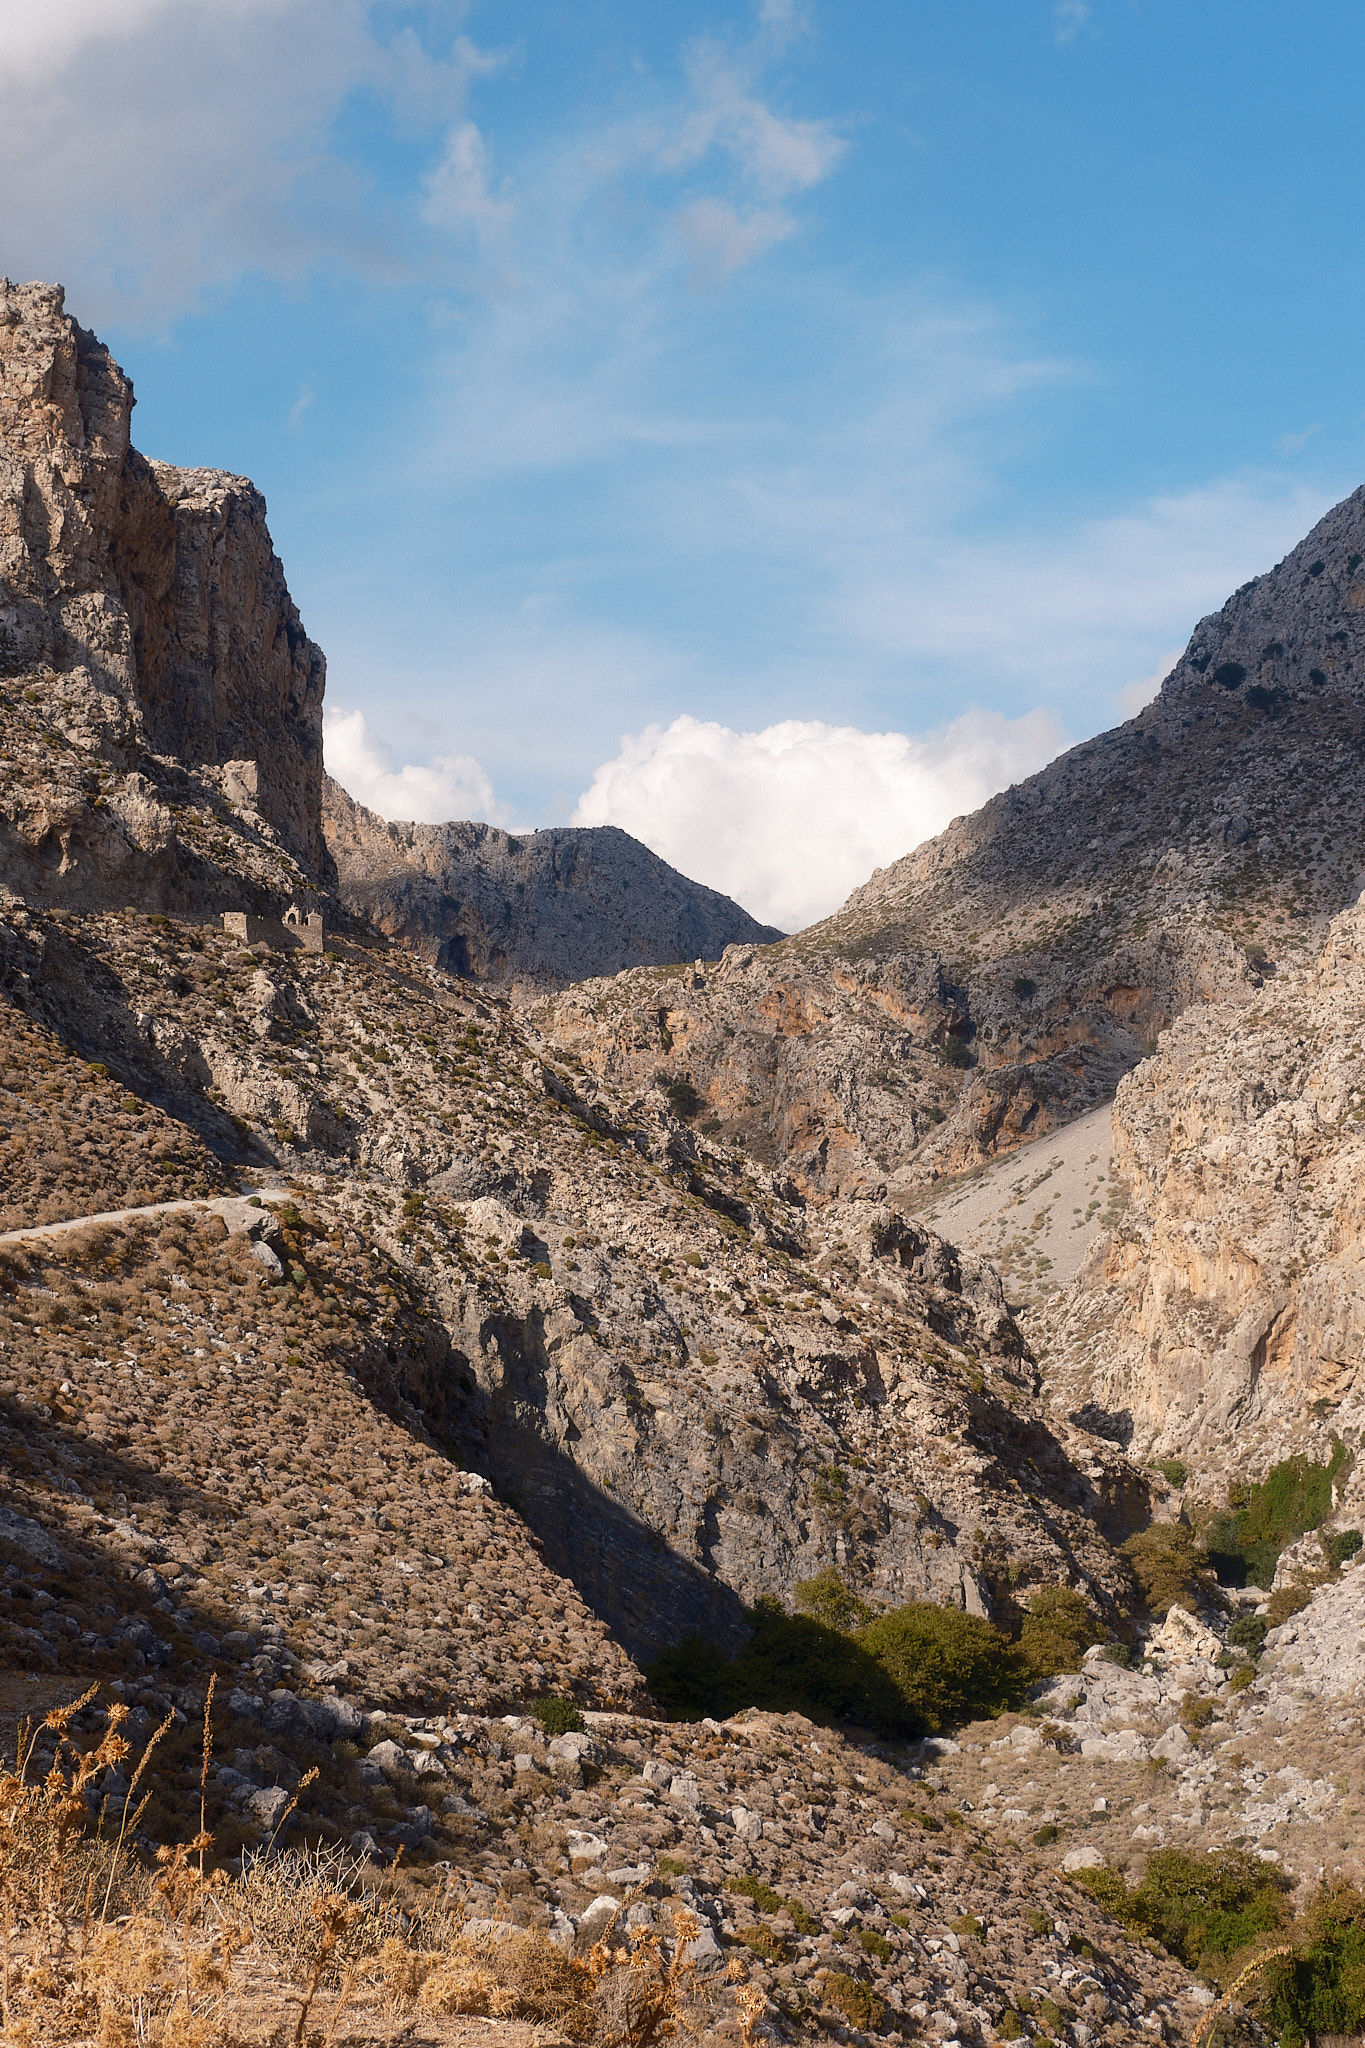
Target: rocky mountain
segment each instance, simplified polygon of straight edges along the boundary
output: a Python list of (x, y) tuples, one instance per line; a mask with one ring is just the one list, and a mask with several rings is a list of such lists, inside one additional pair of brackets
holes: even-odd
[(1253, 992), (1271, 961), (1302, 961), (1365, 881), (1365, 489), (1338, 505), (1277, 568), (1246, 586), (1199, 626), (1156, 700), (1133, 721), (1080, 746), (868, 881), (833, 918), (771, 948), (730, 950), (703, 971), (637, 972), (569, 991), (540, 1013), (541, 1027), (607, 1077), (629, 1084), (657, 1071), (694, 1089), (717, 1128), (812, 1192), (912, 1195), (938, 1177), (967, 1169), (1096, 1106), (1190, 1004)]
[[(136, 901), (142, 906), (227, 907), (245, 893), (254, 900), (319, 885), (329, 871), (320, 818), (323, 657), (304, 632), (265, 527), (265, 502), (246, 479), (148, 461), (131, 446), (132, 385), (101, 344), (66, 313), (61, 288), (0, 282), (0, 686), (5, 694), (6, 750), (0, 762), (0, 851), (8, 884), (28, 900), (72, 907)], [(219, 827), (230, 816), (239, 817), (251, 838), (251, 859), (227, 873), (218, 866)], [(44, 764), (39, 778), (25, 771), (34, 756)]]
[[(1303, 1878), (1357, 1854), (1359, 1567), (1343, 1519), (1358, 1513), (1354, 1188), (1361, 913), (1326, 924), (1356, 857), (1351, 500), (1310, 549), (1202, 627), (1158, 705), (870, 884), (836, 921), (794, 941), (729, 940), (712, 966), (638, 969), (520, 1004), (433, 955), (464, 932), (471, 970), (569, 972), (576, 944), (638, 944), (736, 914), (607, 836), (417, 834), (328, 800), (384, 916), (429, 938), (397, 945), (332, 894), (317, 738), (322, 683), (248, 484), (144, 461), (127, 444), (128, 382), (47, 286), (4, 287), (4, 662), (0, 711), (0, 1714), (40, 1717), (98, 1680), (105, 1698), (48, 1720), (0, 1847), (10, 1989), (31, 2039), (189, 2038), (226, 2040), (228, 1986), (246, 1956), (244, 2043), (326, 2018), (338, 2042), (489, 2043), (640, 2040), (643, 2014), (695, 2041), (1188, 2041), (1215, 2001), (1182, 1935), (1134, 1941), (1126, 1887), (1161, 1845), (1256, 1846), (1216, 1875), (1255, 1897), (1259, 1940), (1280, 1923), (1259, 1854)], [(1004, 1667), (1047, 1614), (1068, 1616), (1022, 1714), (963, 1727), (967, 1709), (843, 1732), (782, 1710), (662, 1718), (667, 1674), (730, 1671), (813, 1590), (880, 1627), (924, 1601), (930, 1627)], [(1081, 1129), (974, 1211), (978, 1243), (1038, 1275), (1063, 1186), (1090, 1242), (1068, 1286), (1016, 1310), (994, 1264), (907, 1211), (933, 1185), (939, 1223), (966, 1222), (973, 1187), (947, 1173), (1073, 1112), (1123, 1073), (1110, 1146)], [(1257, 1473), (1287, 1447), (1330, 1458), (1298, 1473), (1317, 1501), (1264, 1587), (1217, 1594), (1178, 1515), (1211, 1509), (1232, 1456)], [(77, 1951), (54, 1935), (94, 1889), (33, 1860), (90, 1816), (110, 1923)], [(867, 1638), (811, 1620), (803, 1643), (860, 1670)], [(480, 921), (442, 929), (456, 850)], [(203, 1820), (220, 1868), (200, 1887), (183, 1849)], [(518, 937), (506, 906), (522, 879), (542, 922)], [(998, 1210), (1033, 1200), (1031, 1226), (998, 1243)], [(162, 1743), (145, 1783), (119, 1744)], [(1290, 757), (1307, 784), (1296, 814), (1280, 798)]]
[(485, 824), (457, 822), (435, 826), (386, 822), (356, 802), (329, 777), (324, 779), (323, 830), (336, 870), (338, 895), (352, 912), (449, 973), (527, 989), (571, 983), (637, 966), (715, 956), (731, 943), (761, 944), (783, 934), (761, 925), (728, 898), (687, 879), (617, 827), (553, 827), (517, 837)]

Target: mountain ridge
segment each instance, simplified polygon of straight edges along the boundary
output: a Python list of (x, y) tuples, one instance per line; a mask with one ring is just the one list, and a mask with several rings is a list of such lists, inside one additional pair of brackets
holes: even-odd
[(517, 835), (477, 822), (454, 821), (438, 825), (382, 820), (326, 776), (323, 785), (323, 831), (337, 874), (337, 892), (349, 910), (447, 971), (482, 981), (517, 984), (524, 989), (561, 985), (644, 962), (660, 964), (714, 954), (733, 942), (759, 944), (783, 937), (719, 893), (687, 879), (620, 828), (559, 826)]

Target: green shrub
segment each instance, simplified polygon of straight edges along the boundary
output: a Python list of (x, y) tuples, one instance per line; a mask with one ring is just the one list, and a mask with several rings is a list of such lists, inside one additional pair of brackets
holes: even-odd
[(1316, 1577), (1298, 1578), (1272, 1592), (1267, 1607), (1266, 1620), (1272, 1629), (1307, 1607), (1317, 1586), (1325, 1581), (1326, 1573)]
[(939, 1048), (939, 1058), (942, 1064), (957, 1069), (968, 1069), (974, 1064), (973, 1055), (964, 1039), (950, 1032), (944, 1038)]
[(850, 1637), (808, 1615), (788, 1616), (776, 1601), (761, 1600), (752, 1612), (753, 1630), (748, 1644), (732, 1659), (695, 1633), (649, 1666), (646, 1675), (655, 1697), (673, 1719), (724, 1718), (750, 1705), (776, 1712), (799, 1712), (816, 1721), (851, 1721), (886, 1734), (905, 1736), (925, 1732), (908, 1712), (892, 1679)]
[(1182, 1459), (1171, 1459), (1160, 1463), (1158, 1468), (1169, 1485), (1182, 1490), (1186, 1484), (1188, 1476), (1188, 1468)]
[(1026, 1000), (1032, 997), (1037, 991), (1037, 983), (1029, 977), (1021, 974), (1015, 978), (1011, 985), (1013, 994), (1019, 999)]
[(998, 2023), (997, 2030), (999, 2038), (1004, 2041), (1018, 2040), (1025, 2036), (1026, 2030), (1018, 2014), (1011, 2008), (1007, 2008)]
[(1263, 1647), (1269, 1627), (1268, 1621), (1263, 1617), (1255, 1615), (1245, 1615), (1232, 1622), (1227, 1629), (1227, 1640), (1230, 1645), (1245, 1650), (1254, 1656), (1258, 1655)]
[(909, 1718), (924, 1732), (935, 1732), (947, 1722), (1000, 1712), (1020, 1698), (1026, 1674), (1020, 1656), (991, 1624), (976, 1616), (923, 1603), (912, 1603), (881, 1615), (857, 1632), (856, 1640), (893, 1682)]
[(1230, 1689), (1233, 1694), (1238, 1693), (1250, 1686), (1254, 1681), (1257, 1674), (1253, 1664), (1247, 1663), (1238, 1668), (1233, 1674), (1230, 1680)]
[(1263, 1482), (1229, 1489), (1228, 1507), (1204, 1526), (1203, 1539), (1208, 1559), (1224, 1584), (1270, 1586), (1281, 1552), (1293, 1539), (1320, 1527), (1332, 1510), (1334, 1484), (1349, 1471), (1353, 1458), (1340, 1438), (1333, 1438), (1330, 1460), (1320, 1465), (1301, 1452), (1272, 1467)]
[(1197, 1557), (1193, 1532), (1183, 1523), (1156, 1523), (1127, 1539), (1122, 1547), (1127, 1556), (1145, 1608), (1153, 1616), (1164, 1615), (1173, 1604), (1195, 1612), (1195, 1592), (1200, 1580), (1200, 1561)]
[(1283, 1896), (1290, 1884), (1282, 1874), (1245, 1851), (1228, 1849), (1205, 1854), (1166, 1848), (1152, 1853), (1140, 1884), (1130, 1890), (1119, 1872), (1104, 1868), (1075, 1872), (1072, 1880), (1090, 1892), (1112, 1916), (1139, 1933), (1152, 1937), (1191, 1969), (1211, 1969), (1260, 1935), (1281, 1925), (1284, 1915)]
[(884, 1963), (891, 1961), (895, 1953), (892, 1943), (872, 1929), (863, 1929), (858, 1932), (857, 1940), (864, 1951)]
[(885, 2004), (869, 1986), (846, 1974), (829, 1972), (820, 1978), (821, 1993), (825, 2000), (839, 2010), (852, 2025), (868, 2032), (879, 2033), (883, 2030)]
[(1124, 1642), (1116, 1640), (1105, 1644), (1102, 1652), (1103, 1660), (1119, 1668), (1128, 1669), (1132, 1667), (1133, 1659), (1131, 1648)]
[(776, 1914), (784, 1911), (789, 1914), (799, 1934), (813, 1937), (821, 1932), (820, 1924), (799, 1899), (781, 1895), (761, 1880), (751, 1875), (726, 1878), (726, 1889), (733, 1894), (747, 1898), (762, 1912)]
[(686, 1080), (680, 1080), (668, 1086), (666, 1093), (671, 1109), (680, 1120), (689, 1121), (696, 1117), (703, 1105), (703, 1100), (691, 1082)]
[(585, 1725), (583, 1714), (571, 1701), (549, 1697), (533, 1700), (526, 1710), (552, 1738), (584, 1729)]
[(1030, 1837), (1032, 1845), (1039, 1848), (1050, 1846), (1059, 1839), (1060, 1831), (1056, 1824), (1050, 1823), (1044, 1823)]
[(1298, 2048), (1329, 2035), (1350, 2038), (1365, 2034), (1365, 1892), (1344, 1882), (1322, 1887), (1297, 1929), (1297, 1954), (1266, 1964), (1258, 2013), (1278, 2036), (1283, 2048)]
[(798, 1582), (794, 1589), (795, 1603), (799, 1611), (834, 1629), (846, 1632), (869, 1622), (873, 1617), (874, 1610), (850, 1591), (837, 1571), (831, 1567), (811, 1578)]
[(1019, 1652), (1031, 1676), (1041, 1679), (1080, 1668), (1085, 1650), (1104, 1639), (1105, 1632), (1091, 1608), (1074, 1588), (1048, 1587), (1033, 1593), (1019, 1632)]
[[(887, 1612), (849, 1633), (809, 1614), (788, 1615), (775, 1600), (763, 1599), (752, 1611), (753, 1632), (743, 1650), (731, 1658), (695, 1633), (659, 1657), (645, 1672), (654, 1695), (669, 1716), (676, 1719), (725, 1718), (745, 1707), (800, 1713), (820, 1722), (852, 1722), (891, 1736), (906, 1737), (936, 1732), (947, 1721), (997, 1713), (1019, 1699), (1030, 1676), (1021, 1656), (999, 1631), (977, 1617), (920, 1603)], [(840, 1592), (827, 1584), (814, 1598), (838, 1602)]]
[(1349, 1559), (1357, 1555), (1362, 1547), (1362, 1532), (1357, 1529), (1347, 1529), (1334, 1532), (1322, 1539), (1322, 1546), (1329, 1565), (1333, 1569), (1338, 1569)]

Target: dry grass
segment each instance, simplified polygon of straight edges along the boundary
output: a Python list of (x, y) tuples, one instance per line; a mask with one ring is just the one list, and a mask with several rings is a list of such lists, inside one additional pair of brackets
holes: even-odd
[[(130, 1760), (123, 1705), (109, 1707), (100, 1741), (83, 1750), (70, 1731), (95, 1688), (44, 1717), (54, 1759), (40, 1780), (32, 1776), (37, 1731), (22, 1730), (15, 1761), (0, 1780), (0, 2021), (9, 2048), (327, 2048), (349, 2014), (465, 2016), (536, 2023), (593, 2048), (647, 2048), (695, 2025), (702, 2005), (688, 1948), (700, 1925), (684, 1908), (674, 1908), (672, 1930), (624, 1928), (620, 1912), (585, 1956), (573, 1955), (538, 1928), (462, 1928), (462, 1916), (443, 1903), (412, 1917), (398, 1908), (390, 1879), (376, 1891), (363, 1864), (337, 1851), (248, 1855), (239, 1877), (206, 1866), (210, 1833), (159, 1849), (150, 1868), (126, 1853), (155, 1775), (163, 1728), (154, 1732), (139, 1754), (117, 1824), (103, 1806), (92, 1821), (89, 1795), (104, 1775)], [(737, 2014), (746, 2044), (765, 2003), (736, 1965), (719, 1994)], [(212, 1696), (204, 1704), (201, 1793), (211, 1759)]]

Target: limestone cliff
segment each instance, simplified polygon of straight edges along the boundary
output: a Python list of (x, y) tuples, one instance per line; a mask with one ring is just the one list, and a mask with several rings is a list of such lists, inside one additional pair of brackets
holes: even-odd
[(1199, 624), (1156, 701), (1135, 720), (1080, 746), (868, 881), (833, 918), (761, 953), (732, 954), (702, 975), (633, 974), (567, 995), (545, 1014), (546, 1027), (605, 1074), (633, 1078), (660, 1069), (692, 1085), (716, 1123), (817, 1194), (917, 1190), (1095, 1106), (1189, 1004), (1255, 990), (1267, 956), (1301, 960), (1365, 879), (1365, 488), (1335, 508), (1285, 560)]
[(266, 529), (264, 501), (245, 478), (147, 461), (130, 444), (132, 385), (104, 347), (65, 312), (61, 287), (0, 281), (0, 676), (14, 715), (8, 726), (11, 786), (0, 794), (0, 840), (11, 876), (35, 897), (90, 904), (156, 896), (183, 903), (239, 894), (236, 884), (215, 887), (211, 845), (182, 844), (177, 812), (196, 811), (201, 826), (234, 807), (248, 813), (262, 848), (258, 885), (286, 890), (327, 869), (320, 819), (322, 656), (301, 627)]
[(1267, 982), (1252, 1002), (1191, 1009), (1118, 1090), (1114, 1112), (1114, 1161), (1128, 1200), (1054, 1310), (1047, 1347), (1053, 1400), (1070, 1411), (1088, 1403), (1137, 1454), (1181, 1455), (1205, 1477), (1262, 1470), (1295, 1448), (1324, 1452), (1334, 1430), (1354, 1441), (1365, 1420), (1365, 1068), (1360, 1022), (1365, 1000), (1365, 903), (1336, 918), (1315, 961)]
[(482, 823), (388, 823), (357, 803), (329, 777), (324, 779), (323, 829), (336, 867), (338, 892), (348, 908), (447, 971), (486, 981), (554, 986), (641, 965), (713, 957), (732, 942), (763, 943), (783, 936), (775, 928), (762, 926), (729, 898), (689, 880), (620, 829), (556, 827), (517, 837)]

